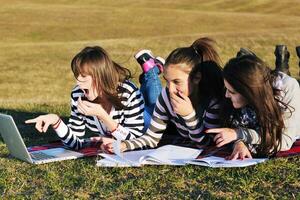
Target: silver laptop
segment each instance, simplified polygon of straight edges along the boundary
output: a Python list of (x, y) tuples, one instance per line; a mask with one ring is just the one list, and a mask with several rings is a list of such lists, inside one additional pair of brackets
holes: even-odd
[(40, 150), (32, 152), (28, 152), (23, 140), (13, 119), (11, 115), (0, 114), (0, 131), (1, 135), (9, 150), (10, 154), (14, 157), (27, 162), (34, 164), (39, 164), (52, 162), (57, 161), (73, 159), (79, 158), (84, 156), (84, 154), (74, 151), (62, 148), (55, 148), (44, 150)]

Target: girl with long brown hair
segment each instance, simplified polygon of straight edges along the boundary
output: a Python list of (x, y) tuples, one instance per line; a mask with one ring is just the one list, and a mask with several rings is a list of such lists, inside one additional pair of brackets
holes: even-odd
[(232, 159), (252, 157), (250, 153), (262, 156), (274, 156), (278, 151), (290, 149), (293, 143), (300, 134), (300, 91), (298, 83), (295, 79), (281, 72), (273, 71), (260, 59), (256, 55), (252, 53), (252, 55), (244, 55), (230, 59), (223, 69), (224, 81), (226, 92), (227, 104), (225, 104), (223, 111), (225, 122), (224, 127), (230, 127), (228, 128), (211, 129), (206, 132), (216, 134), (214, 139), (218, 148), (235, 140), (234, 150), (229, 158)]

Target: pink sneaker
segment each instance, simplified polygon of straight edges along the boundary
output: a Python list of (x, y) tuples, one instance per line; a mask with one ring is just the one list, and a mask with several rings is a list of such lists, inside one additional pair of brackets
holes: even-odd
[(160, 74), (163, 70), (163, 66), (165, 62), (163, 58), (159, 57), (157, 57), (155, 58), (150, 50), (141, 50), (134, 56), (137, 61), (141, 66), (144, 73), (148, 72), (151, 69), (156, 66), (159, 68), (160, 72)]

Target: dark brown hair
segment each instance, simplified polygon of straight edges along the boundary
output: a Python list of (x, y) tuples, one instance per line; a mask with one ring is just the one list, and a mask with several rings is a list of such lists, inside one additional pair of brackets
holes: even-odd
[[(284, 127), (283, 115), (281, 106), (284, 106), (284, 110), (288, 108), (288, 106), (279, 100), (279, 93), (280, 91), (273, 86), (274, 83), (278, 74), (276, 72), (272, 72), (270, 68), (260, 59), (254, 55), (245, 55), (239, 57), (230, 59), (223, 69), (224, 79), (239, 93), (248, 101), (248, 105), (252, 107), (256, 113), (260, 131), (259, 133), (261, 137), (261, 142), (258, 147), (258, 155), (268, 156), (273, 155), (280, 149), (282, 138), (282, 131)], [(227, 101), (228, 103), (224, 110), (225, 126), (230, 126), (229, 116), (234, 109), (231, 102)]]
[(98, 46), (94, 46), (92, 47), (86, 47), (82, 50), (72, 59), (71, 64), (71, 68), (73, 72), (75, 78), (77, 79), (79, 75), (88, 75), (92, 76), (93, 82), (93, 87), (95, 87), (98, 93), (103, 95), (100, 97), (104, 97), (117, 108), (122, 108), (124, 107), (118, 94), (123, 91), (118, 91), (118, 85), (131, 77), (131, 73), (128, 69), (123, 67), (116, 63), (112, 60), (107, 52), (102, 48)]

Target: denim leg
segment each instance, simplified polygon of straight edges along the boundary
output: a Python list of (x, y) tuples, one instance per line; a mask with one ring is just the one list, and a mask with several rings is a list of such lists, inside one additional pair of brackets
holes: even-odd
[(145, 130), (149, 127), (151, 118), (156, 101), (161, 92), (162, 88), (162, 85), (158, 75), (160, 71), (159, 71), (158, 67), (155, 66), (146, 73), (141, 74), (140, 79), (140, 83), (141, 85), (140, 90), (144, 98), (145, 102), (145, 110), (144, 114), (145, 120)]

